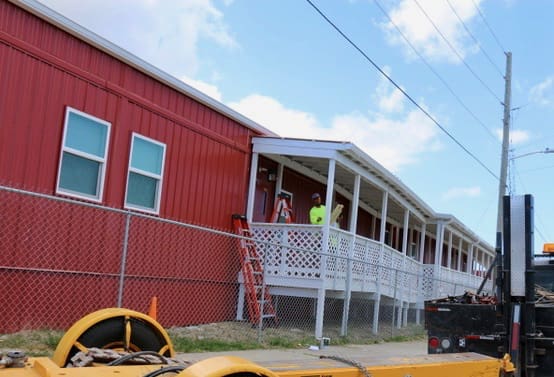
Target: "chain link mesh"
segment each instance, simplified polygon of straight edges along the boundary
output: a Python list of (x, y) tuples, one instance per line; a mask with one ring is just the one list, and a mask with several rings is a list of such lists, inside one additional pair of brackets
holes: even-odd
[[(248, 305), (253, 305), (245, 294), (244, 278), (237, 235), (212, 229), (66, 199), (33, 193), (0, 186), (0, 282), (4, 288), (0, 300), (0, 332), (7, 333), (39, 328), (64, 329), (88, 313), (103, 308), (120, 306), (147, 313), (152, 297), (157, 297), (158, 320), (164, 327), (172, 327), (179, 334), (197, 339), (213, 338), (231, 341), (256, 341), (279, 345), (279, 342), (304, 344), (344, 337), (353, 342), (422, 334), (422, 301), (436, 296), (460, 294), (479, 285), (480, 280), (459, 272), (450, 272), (446, 279), (437, 279), (437, 266), (422, 265), (387, 246), (334, 229), (325, 234), (320, 227), (297, 224), (255, 224), (252, 229), (257, 252), (263, 266), (263, 289), (268, 289), (271, 297), (270, 308), (277, 314), (270, 320), (249, 318)], [(261, 311), (269, 311), (266, 301)]]

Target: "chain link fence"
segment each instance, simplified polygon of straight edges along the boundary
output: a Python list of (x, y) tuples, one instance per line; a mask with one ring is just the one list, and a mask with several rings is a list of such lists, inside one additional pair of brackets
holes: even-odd
[[(397, 252), (352, 237), (343, 231), (338, 238), (309, 226), (270, 230), (261, 226), (254, 229), (255, 247), (263, 267), (263, 290), (267, 290), (273, 316), (250, 318), (248, 306), (257, 304), (248, 299), (244, 265), (239, 253), (241, 237), (231, 233), (77, 201), (0, 186), (0, 281), (4, 291), (0, 297), (0, 333), (9, 333), (32, 329), (65, 329), (89, 312), (108, 307), (124, 307), (147, 313), (152, 297), (157, 299), (157, 319), (164, 326), (183, 336), (199, 339), (263, 342), (276, 345), (283, 341), (303, 343), (346, 337), (347, 341), (359, 342), (422, 334), (422, 304), (430, 288), (449, 285), (448, 294), (463, 292), (464, 284), (436, 281), (416, 263), (397, 258)], [(261, 303), (260, 309), (267, 314), (267, 303)]]

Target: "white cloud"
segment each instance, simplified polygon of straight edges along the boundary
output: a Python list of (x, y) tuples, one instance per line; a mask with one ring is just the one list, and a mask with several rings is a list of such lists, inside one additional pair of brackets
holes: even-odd
[(186, 76), (181, 76), (181, 80), (187, 84), (209, 96), (218, 101), (222, 103), (222, 94), (219, 89), (216, 85), (207, 83), (199, 80), (196, 80)]
[(450, 189), (442, 195), (442, 200), (450, 200), (460, 198), (471, 198), (480, 196), (482, 190), (477, 185), (472, 187), (456, 187)]
[[(509, 141), (511, 145), (523, 144), (524, 143), (530, 140), (531, 137), (529, 132), (524, 130), (511, 130), (509, 134)], [(502, 142), (503, 138), (503, 129), (499, 128), (498, 127), (495, 131), (495, 132), (499, 140)]]
[[(417, 50), (421, 54), (429, 59), (438, 61), (445, 60), (455, 63), (459, 63), (460, 59), (437, 32), (432, 24), (427, 18), (418, 5), (418, 3), (437, 27), (462, 58), (471, 53), (476, 53), (479, 47), (470, 43), (464, 28), (446, 1), (426, 0), (420, 0), (416, 3), (412, 0), (402, 0), (396, 7), (389, 11), (389, 15), (393, 22), (387, 21), (383, 26), (390, 43), (394, 45), (401, 45), (405, 47), (407, 56), (415, 59), (415, 54), (395, 28), (394, 24), (401, 30), (403, 34)], [(464, 0), (449, 0), (453, 8), (466, 25), (470, 22), (477, 13), (474, 3), (478, 6), (481, 0), (468, 1)]]
[(510, 131), (510, 144), (514, 145), (517, 144), (521, 144), (529, 140), (530, 136), (529, 132), (522, 130), (514, 130)]
[(388, 119), (381, 115), (369, 116), (359, 113), (338, 115), (333, 119), (330, 127), (323, 127), (314, 115), (300, 110), (288, 109), (275, 99), (260, 95), (251, 95), (238, 102), (229, 104), (229, 106), (267, 128), (284, 137), (326, 140), (351, 141), (387, 168), (393, 171), (397, 171), (402, 167), (416, 162), (419, 155), (427, 151), (440, 149), (437, 127), (421, 112), (415, 110), (407, 114), (401, 120), (394, 120)]
[[(405, 97), (403, 93), (398, 89), (391, 84), (385, 77), (382, 77), (376, 89), (376, 92), (374, 98), (378, 106), (379, 110), (389, 113), (400, 112), (403, 110), (404, 106)], [(383, 70), (390, 76), (390, 67), (384, 67)]]
[(538, 84), (531, 88), (530, 93), (530, 98), (531, 102), (535, 103), (542, 106), (554, 106), (554, 76), (549, 76), (542, 82)]
[(438, 139), (438, 128), (420, 111), (414, 110), (396, 120), (387, 118), (382, 115), (371, 116), (355, 113), (337, 116), (333, 121), (332, 128), (325, 133), (332, 139), (351, 141), (388, 169), (395, 172), (404, 166), (416, 163), (421, 154), (430, 150), (435, 151), (442, 147)]
[[(383, 77), (372, 96), (378, 111), (366, 114), (358, 111), (336, 115), (329, 126), (322, 125), (315, 115), (299, 110), (287, 108), (275, 99), (257, 94), (249, 96), (235, 103), (227, 104), (231, 107), (265, 127), (284, 137), (344, 141), (352, 142), (388, 169), (395, 172), (408, 165), (415, 164), (423, 153), (438, 150), (442, 147), (438, 137), (439, 132), (437, 127), (427, 116), (417, 109), (408, 112), (404, 111), (405, 96)], [(385, 71), (391, 71), (386, 66)]]
[(237, 43), (227, 29), (222, 12), (213, 5), (211, 0), (120, 0), (116, 1), (108, 0), (82, 1), (66, 0), (41, 0), (45, 4), (69, 18), (161, 69), (177, 77), (185, 74), (193, 77), (199, 68), (198, 45), (201, 40), (206, 39), (226, 48), (236, 48)]
[(253, 94), (246, 97), (237, 102), (230, 103), (227, 105), (265, 127), (284, 137), (320, 139), (323, 130), (314, 115), (299, 110), (289, 109), (273, 98), (257, 94)]

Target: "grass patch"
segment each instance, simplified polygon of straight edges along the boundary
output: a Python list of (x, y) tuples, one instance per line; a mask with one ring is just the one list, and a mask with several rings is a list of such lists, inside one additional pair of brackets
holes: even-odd
[(232, 341), (225, 341), (217, 339), (193, 339), (184, 337), (173, 338), (174, 349), (178, 352), (190, 353), (195, 352), (215, 352), (222, 351), (245, 350), (256, 349), (261, 347), (257, 342)]
[(28, 356), (51, 356), (55, 350), (64, 333), (63, 331), (43, 329), (44, 330), (23, 331), (12, 334), (0, 335), (0, 349), (7, 350), (22, 350), (26, 352)]
[[(262, 334), (261, 343), (258, 342), (259, 331), (248, 323), (232, 321), (179, 328), (168, 329), (168, 334), (177, 352), (186, 353), (235, 351), (257, 349), (304, 349), (312, 345), (319, 345), (319, 341), (313, 337), (313, 330), (290, 327), (266, 328)], [(0, 351), (13, 350), (23, 350), (30, 356), (52, 356), (64, 332), (45, 329), (44, 330), (22, 331), (17, 333), (0, 335)], [(330, 345), (340, 346), (352, 344), (373, 344), (387, 342), (402, 342), (418, 340), (424, 340), (426, 336), (423, 326), (409, 326), (398, 331), (394, 331), (395, 335), (391, 337), (385, 337), (371, 334), (366, 326), (362, 328), (350, 327), (347, 336), (340, 336), (338, 328), (325, 328), (323, 333), (331, 339)], [(392, 333), (386, 329), (382, 333)]]

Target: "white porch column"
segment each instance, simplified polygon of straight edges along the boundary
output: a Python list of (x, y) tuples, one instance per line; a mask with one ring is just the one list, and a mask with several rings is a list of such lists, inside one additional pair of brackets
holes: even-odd
[(252, 220), (254, 204), (255, 196), (256, 181), (257, 175), (259, 154), (256, 152), (252, 153), (250, 172), (249, 183), (247, 206), (246, 217), (249, 224)]
[(350, 240), (347, 265), (347, 273), (343, 303), (343, 312), (341, 328), (341, 336), (347, 335), (347, 329), (349, 314), (349, 308), (351, 297), (352, 266), (352, 262), (354, 251), (354, 244), (356, 232), (359, 198), (361, 178), (361, 175), (356, 175), (354, 181), (354, 186), (353, 195), (350, 212), (349, 230), (350, 234)]
[(397, 279), (398, 283), (395, 287), (395, 291), (396, 290), (400, 289), (401, 294), (399, 295), (401, 302), (404, 302), (404, 299), (410, 287), (408, 282), (412, 280), (410, 278), (406, 272), (407, 257), (408, 243), (408, 230), (410, 213), (409, 209), (405, 209), (404, 214), (403, 228), (402, 243), (402, 253), (403, 257), (402, 266), (402, 270), (399, 279)]
[(408, 246), (410, 253), (412, 253), (412, 249), (411, 247), (413, 242), (413, 238), (414, 230), (415, 229), (411, 228), (409, 230), (409, 242)]
[[(419, 282), (418, 296), (416, 305), (416, 324), (419, 325), (421, 321), (421, 309), (417, 309), (419, 307), (423, 308), (423, 270), (421, 267), (420, 271)], [(424, 259), (425, 247), (426, 227), (426, 223), (422, 223), (421, 228), (420, 239), (419, 243), (418, 260), (421, 265), (423, 265)]]
[(377, 220), (376, 216), (372, 216), (372, 223), (371, 238), (375, 240), (376, 238), (376, 224)]
[[(436, 237), (435, 254), (434, 265), (433, 272), (434, 270), (433, 278), (435, 281), (442, 278), (442, 267), (441, 269), (442, 261), (442, 256), (444, 236), (444, 232), (445, 224), (441, 221), (437, 221)], [(433, 291), (435, 296), (441, 294), (441, 289), (442, 283), (438, 282), (438, 284), (433, 284)]]
[(378, 334), (379, 314), (380, 305), (381, 287), (381, 277), (383, 273), (382, 269), (384, 257), (384, 246), (385, 238), (386, 222), (388, 206), (388, 192), (384, 190), (383, 194), (381, 212), (381, 220), (380, 233), (379, 240), (380, 244), (379, 265), (377, 269), (378, 273), (377, 280), (377, 289), (375, 303), (374, 308), (373, 327), (372, 331), (374, 334)]
[(447, 266), (450, 270), (452, 268), (452, 264), (451, 266), (452, 260), (452, 249), (453, 233), (451, 230), (449, 233), (448, 247)]
[(424, 261), (425, 245), (426, 227), (426, 223), (423, 223), (421, 229), (420, 239), (419, 252), (419, 257), (418, 259), (420, 263), (423, 263)]
[(474, 243), (472, 243), (470, 250), (470, 257), (467, 259), (472, 263), (468, 263), (469, 268), (468, 272), (470, 273), (468, 274), (473, 274), (474, 270), (474, 265), (475, 253), (476, 247)]
[[(383, 195), (382, 201), (381, 216), (381, 223), (379, 241), (381, 244), (381, 250), (383, 250), (383, 246), (385, 242), (386, 222), (387, 213), (388, 209), (388, 192), (384, 190)], [(382, 256), (381, 254), (380, 260), (382, 260)]]
[(277, 177), (275, 189), (275, 199), (277, 199), (277, 197), (280, 193), (281, 192), (283, 179), (284, 165), (280, 163), (278, 165)]
[(470, 286), (472, 278), (473, 266), (474, 251), (475, 245), (474, 243), (471, 243), (469, 247), (468, 256), (467, 268), (466, 271), (468, 275), (467, 278), (468, 286)]
[(403, 230), (402, 245), (402, 253), (406, 258), (407, 252), (408, 230), (410, 213), (409, 209), (405, 209), (404, 214)]
[(332, 210), (332, 201), (334, 189), (334, 182), (336, 162), (333, 158), (329, 160), (326, 196), (325, 202), (326, 212), (324, 222), (322, 229), (323, 233), (322, 238), (322, 242), (320, 274), (321, 285), (318, 291), (316, 318), (316, 328), (315, 334), (316, 338), (322, 338), (324, 312), (326, 275), (329, 232), (330, 217)]
[(349, 232), (356, 234), (357, 223), (358, 211), (359, 202), (359, 198), (361, 179), (361, 175), (355, 175), (353, 197), (350, 212)]
[(460, 236), (459, 243), (458, 252), (457, 267), (457, 271), (463, 271), (462, 266), (462, 260), (463, 248), (462, 250), (463, 245), (463, 241), (461, 237)]
[(442, 263), (442, 255), (444, 239), (444, 232), (445, 226), (443, 222), (439, 221), (437, 223), (436, 237), (435, 254), (435, 262), (434, 260), (435, 265), (439, 266), (440, 267)]

